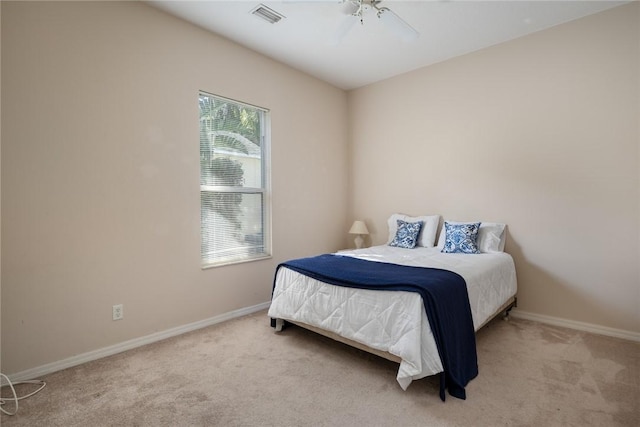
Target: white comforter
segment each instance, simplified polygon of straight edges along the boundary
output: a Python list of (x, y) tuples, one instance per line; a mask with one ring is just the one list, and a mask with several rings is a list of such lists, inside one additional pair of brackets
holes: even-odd
[[(415, 292), (365, 290), (331, 285), (318, 281), (286, 268), (279, 268), (271, 305), (268, 314), (272, 318), (278, 318), (305, 323), (337, 334), (376, 349), (394, 354), (401, 359), (397, 380), (402, 388), (406, 389), (413, 380), (436, 374), (443, 370), (421, 296)], [(373, 261), (379, 261), (405, 265), (446, 269), (460, 274), (466, 281), (474, 324), (476, 330), (510, 298), (516, 294), (517, 285), (513, 259), (507, 253), (459, 254), (442, 254), (438, 248), (403, 249), (384, 245), (363, 249), (339, 252), (339, 255), (350, 256)]]

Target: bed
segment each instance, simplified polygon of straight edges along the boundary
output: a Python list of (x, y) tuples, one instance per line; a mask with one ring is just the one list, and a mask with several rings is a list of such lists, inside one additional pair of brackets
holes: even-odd
[[(274, 321), (277, 331), (281, 330), (285, 321), (292, 323), (377, 355), (399, 363), (397, 382), (405, 391), (412, 381), (441, 373), (441, 397), (444, 401), (443, 365), (436, 339), (440, 331), (434, 336), (421, 293), (401, 290), (373, 290), (339, 285), (320, 280), (284, 264), (278, 267), (275, 275), (272, 301), (268, 314)], [(396, 214), (389, 217), (389, 240), (387, 244), (361, 249), (342, 251), (332, 255), (337, 259), (354, 258), (377, 268), (382, 265), (405, 266), (444, 270), (460, 276), (464, 281), (470, 311), (472, 334), (500, 313), (507, 313), (516, 301), (517, 282), (513, 258), (503, 251), (506, 230), (504, 224), (477, 222), (476, 254), (458, 253), (442, 253), (447, 242), (446, 229), (447, 223), (457, 226), (462, 223), (445, 221), (439, 241), (435, 244), (435, 231), (439, 217), (409, 217)], [(409, 248), (390, 245), (398, 234), (399, 217), (404, 223), (422, 219), (423, 225), (413, 247)], [(464, 391), (455, 397), (465, 398)], [(475, 340), (473, 351), (475, 358)]]

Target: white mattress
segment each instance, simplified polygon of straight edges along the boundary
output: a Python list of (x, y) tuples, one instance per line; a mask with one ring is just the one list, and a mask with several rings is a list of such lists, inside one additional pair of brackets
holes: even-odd
[[(272, 301), (268, 314), (272, 318), (278, 318), (305, 323), (329, 331), (379, 350), (398, 356), (401, 360), (396, 380), (405, 390), (413, 380), (442, 372), (442, 366), (421, 297), (418, 293), (401, 291), (386, 291), (366, 290), (337, 286), (318, 281), (286, 268), (280, 268), (277, 274)], [(507, 301), (516, 294), (517, 287), (514, 261), (508, 253), (458, 254), (442, 254), (438, 248), (426, 248), (404, 249), (385, 245), (356, 250), (338, 252), (341, 255), (405, 265), (446, 269), (460, 274), (466, 280), (475, 331)]]

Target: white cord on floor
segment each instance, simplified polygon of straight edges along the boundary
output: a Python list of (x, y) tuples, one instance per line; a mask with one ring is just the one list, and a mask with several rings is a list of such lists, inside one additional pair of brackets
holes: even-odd
[[(12, 398), (4, 398), (0, 397), (0, 407), (0, 411), (8, 415), (15, 415), (18, 410), (18, 401), (30, 397), (34, 395), (40, 391), (46, 386), (46, 382), (39, 380), (30, 380), (14, 383), (13, 384), (5, 374), (0, 373), (0, 384), (6, 381), (12, 392), (13, 396)], [(14, 387), (14, 386), (18, 384), (38, 384), (41, 386), (34, 391), (24, 396), (18, 397)], [(15, 405), (15, 409), (12, 413), (2, 408), (1, 406), (5, 404), (8, 401), (13, 401)]]

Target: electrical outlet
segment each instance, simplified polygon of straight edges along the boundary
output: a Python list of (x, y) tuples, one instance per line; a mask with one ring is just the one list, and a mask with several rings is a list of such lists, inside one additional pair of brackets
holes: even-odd
[(123, 304), (117, 304), (119, 305), (115, 305), (114, 304), (112, 313), (113, 315), (113, 320), (119, 320), (123, 319)]

